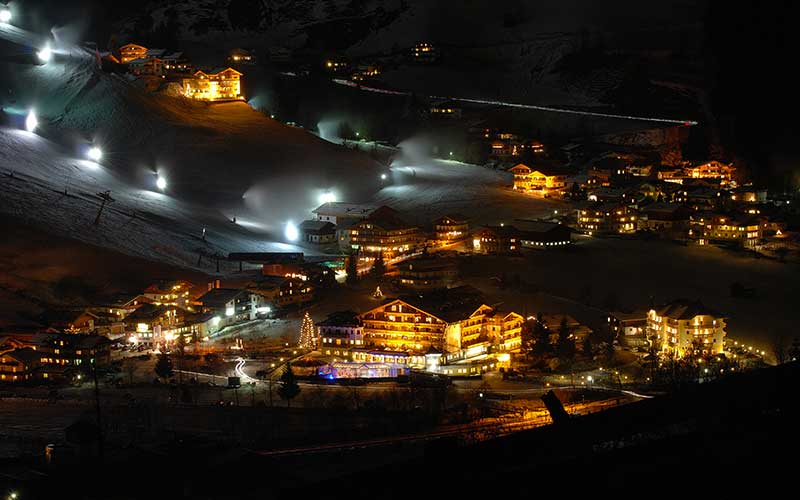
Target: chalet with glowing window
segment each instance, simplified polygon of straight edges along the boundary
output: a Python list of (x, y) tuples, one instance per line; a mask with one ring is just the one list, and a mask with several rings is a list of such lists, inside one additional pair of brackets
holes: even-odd
[(756, 247), (763, 236), (763, 226), (761, 218), (757, 215), (743, 214), (722, 214), (710, 212), (699, 212), (691, 216), (690, 222), (689, 237), (701, 245), (707, 245), (713, 243), (733, 243), (748, 248)]
[(196, 71), (190, 78), (184, 78), (182, 81), (183, 91), (185, 96), (193, 99), (209, 101), (220, 101), (241, 100), (244, 98), (241, 91), (241, 81), (242, 73), (232, 68), (228, 67), (223, 69), (218, 69), (208, 72), (200, 70)]
[(585, 232), (590, 235), (595, 234), (627, 234), (634, 233), (637, 229), (637, 223), (638, 217), (636, 211), (632, 208), (624, 204), (606, 203), (595, 203), (597, 204), (587, 205), (577, 209), (577, 229)]
[(119, 50), (120, 57), (119, 58), (120, 63), (126, 64), (139, 59), (143, 59), (147, 57), (148, 49), (145, 47), (134, 43), (130, 43), (120, 47)]
[(253, 65), (257, 63), (255, 51), (252, 49), (234, 48), (236, 49), (231, 50), (227, 59), (229, 64), (238, 65)]
[(422, 242), (424, 238), (419, 228), (402, 220), (396, 211), (387, 206), (381, 206), (364, 219), (350, 227), (350, 241), (352, 249), (357, 250), (366, 256), (373, 257), (383, 253), (384, 259), (390, 259), (397, 256), (413, 252)]
[(515, 190), (527, 193), (537, 193), (545, 195), (552, 191), (563, 189), (566, 183), (568, 173), (557, 167), (549, 166), (540, 166), (535, 169), (524, 164), (520, 163), (508, 170), (514, 175), (514, 182), (513, 187)]
[(731, 165), (724, 164), (715, 160), (684, 169), (688, 178), (696, 179), (700, 178), (707, 179), (719, 179), (720, 185), (725, 186), (730, 184), (734, 181), (734, 177), (737, 169)]
[(724, 339), (726, 335), (726, 318), (697, 301), (690, 301), (681, 299), (649, 311), (647, 317), (647, 338), (654, 338), (661, 351), (674, 353), (678, 358), (690, 355), (701, 356), (708, 356), (722, 353), (724, 349)]
[(203, 313), (211, 313), (220, 318), (219, 322), (221, 327), (245, 321), (253, 320), (257, 318), (258, 308), (261, 304), (261, 299), (250, 290), (217, 288), (213, 288), (198, 299), (202, 306)]
[(491, 254), (503, 254), (519, 252), (521, 248), (519, 238), (519, 232), (515, 227), (502, 225), (504, 226), (485, 226), (473, 234), (473, 250), (476, 253)]
[(316, 323), (320, 343), (319, 343), (322, 354), (332, 356), (336, 356), (349, 357), (351, 348), (364, 346), (363, 324), (360, 318), (355, 312), (349, 311), (340, 311), (331, 314), (323, 321)]
[(419, 42), (412, 47), (411, 52), (411, 57), (414, 62), (425, 64), (435, 62), (438, 57), (438, 51), (435, 46), (427, 42)]
[(451, 214), (439, 218), (434, 221), (435, 239), (438, 243), (445, 245), (458, 241), (466, 239), (469, 235), (469, 225), (468, 218), (460, 214)]
[(129, 62), (130, 72), (137, 76), (155, 76), (160, 77), (165, 74), (165, 61), (158, 57), (147, 57), (143, 58), (139, 58)]
[(143, 292), (142, 296), (156, 305), (168, 305), (177, 306), (186, 309), (191, 309), (192, 295), (194, 287), (192, 283), (182, 280), (158, 280), (147, 287)]
[(22, 348), (0, 354), (0, 383), (10, 383), (26, 381), (30, 379), (34, 369), (40, 366), (40, 360), (41, 356), (32, 348)]
[(444, 257), (421, 257), (402, 261), (396, 265), (398, 272), (398, 279), (401, 287), (414, 290), (433, 290), (454, 287), (458, 280), (458, 267), (455, 259)]

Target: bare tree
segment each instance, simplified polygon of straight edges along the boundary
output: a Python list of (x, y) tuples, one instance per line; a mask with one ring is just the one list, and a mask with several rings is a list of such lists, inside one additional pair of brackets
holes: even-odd
[(773, 354), (778, 364), (782, 364), (787, 361), (787, 346), (786, 337), (782, 331), (774, 331), (772, 337), (772, 348)]

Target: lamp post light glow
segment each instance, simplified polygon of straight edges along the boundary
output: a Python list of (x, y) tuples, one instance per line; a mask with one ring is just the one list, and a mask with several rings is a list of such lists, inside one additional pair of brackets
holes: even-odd
[(90, 148), (87, 153), (88, 158), (94, 162), (98, 162), (102, 157), (102, 153), (101, 149), (95, 146)]
[(381, 180), (386, 180), (387, 177), (385, 173), (382, 173), (380, 177), (381, 177)]
[(27, 132), (34, 132), (38, 125), (38, 120), (35, 112), (32, 108), (28, 114), (26, 118), (25, 125)]
[(166, 179), (163, 177), (159, 175), (157, 178), (156, 182), (156, 186), (162, 191), (166, 190), (167, 184)]
[(11, 11), (7, 7), (5, 7), (0, 10), (0, 23), (9, 23), (13, 17)]
[(46, 45), (40, 50), (36, 53), (39, 60), (43, 63), (49, 62), (52, 56), (52, 51), (49, 45)]

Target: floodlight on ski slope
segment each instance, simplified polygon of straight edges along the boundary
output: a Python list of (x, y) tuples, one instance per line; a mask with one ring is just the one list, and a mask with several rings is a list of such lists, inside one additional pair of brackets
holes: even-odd
[(48, 43), (41, 50), (37, 51), (36, 55), (43, 64), (45, 64), (51, 60), (52, 56), (52, 51)]
[(156, 186), (162, 191), (166, 190), (167, 185), (167, 181), (166, 180), (163, 176), (159, 175), (158, 176), (156, 182)]
[(30, 109), (25, 121), (25, 127), (28, 132), (34, 132), (38, 125), (38, 120), (34, 109)]
[(103, 155), (102, 150), (98, 147), (94, 146), (89, 149), (87, 153), (87, 157), (91, 160), (95, 162), (99, 162)]
[(293, 242), (299, 240), (299, 231), (296, 225), (291, 221), (287, 221), (285, 229), (285, 236), (288, 240)]
[(11, 21), (13, 17), (10, 9), (6, 6), (0, 8), (0, 23), (7, 24)]

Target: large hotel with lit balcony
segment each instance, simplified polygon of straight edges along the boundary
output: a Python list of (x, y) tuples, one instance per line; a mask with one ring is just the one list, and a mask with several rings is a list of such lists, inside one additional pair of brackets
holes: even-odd
[(420, 295), (410, 295), (389, 301), (361, 315), (365, 348), (353, 350), (352, 354), (354, 361), (375, 362), (392, 362), (439, 372), (439, 365), (446, 363), (468, 364), (474, 362), (508, 360), (509, 354), (519, 352), (521, 345), (521, 331), (524, 318), (516, 313), (499, 311), (496, 307), (485, 304), (480, 293), (472, 287), (464, 286)]
[(683, 357), (689, 355), (711, 355), (723, 353), (726, 323), (724, 317), (697, 301), (677, 300), (657, 309), (651, 309), (647, 316), (647, 336), (655, 341), (662, 352), (672, 352), (678, 357)]

